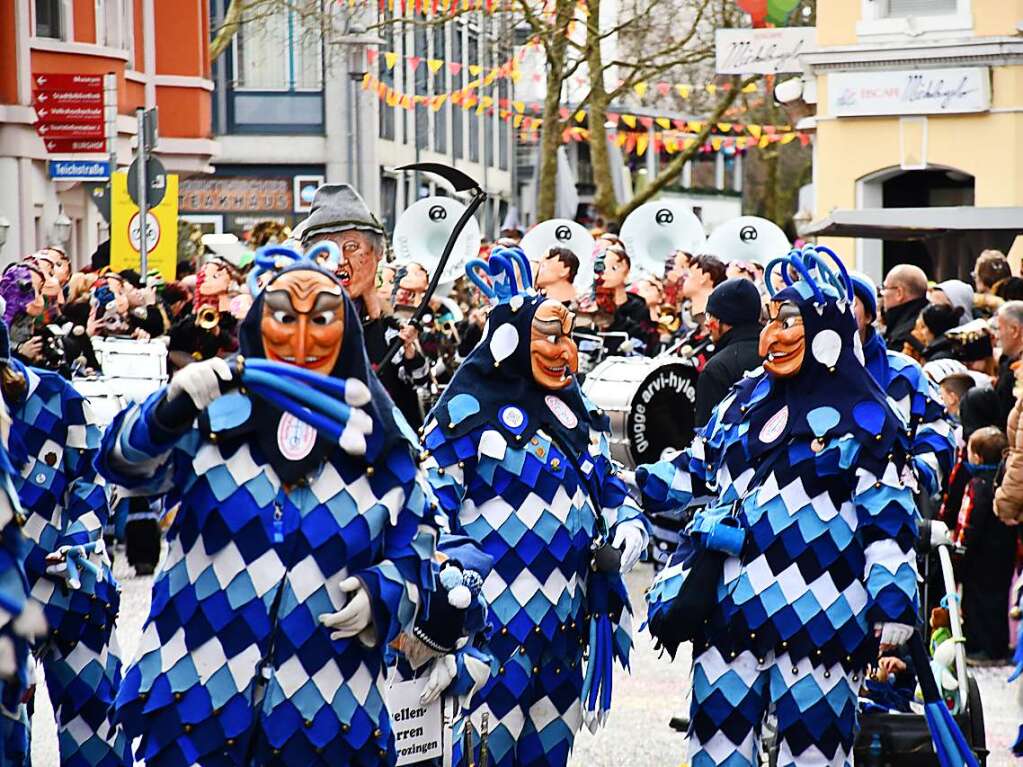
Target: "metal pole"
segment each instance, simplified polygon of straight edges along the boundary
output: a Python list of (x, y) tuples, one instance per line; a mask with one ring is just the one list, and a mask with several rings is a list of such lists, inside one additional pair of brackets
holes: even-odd
[(363, 129), (361, 115), (360, 103), (361, 99), (358, 87), (355, 81), (351, 79), (350, 88), (354, 104), (354, 118), (355, 122), (354, 133), (355, 156), (354, 169), (354, 186), (361, 194), (365, 193), (362, 183), (362, 166), (361, 133)]
[(144, 108), (138, 108), (137, 113), (138, 126), (137, 159), (137, 190), (139, 207), (140, 229), (140, 270), (143, 286), (147, 284), (148, 262), (147, 222), (148, 212), (146, 163), (148, 156), (148, 147), (146, 147), (146, 117)]

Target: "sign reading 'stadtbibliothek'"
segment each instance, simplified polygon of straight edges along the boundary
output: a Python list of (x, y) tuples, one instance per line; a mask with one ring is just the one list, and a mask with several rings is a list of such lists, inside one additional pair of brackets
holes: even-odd
[(839, 117), (890, 115), (933, 115), (984, 112), (990, 109), (991, 99), (989, 69), (983, 67), (888, 71), (843, 72), (829, 74), (827, 84), (830, 115)]

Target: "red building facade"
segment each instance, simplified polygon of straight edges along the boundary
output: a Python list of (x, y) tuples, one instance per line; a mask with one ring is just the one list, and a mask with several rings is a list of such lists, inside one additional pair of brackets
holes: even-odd
[(211, 172), (210, 164), (218, 149), (211, 130), (212, 89), (209, 58), (210, 22), (209, 0), (8, 0), (0, 4), (0, 219), (7, 220), (6, 241), (0, 255), (3, 264), (62, 238), (63, 230), (53, 226), (62, 211), (71, 221), (70, 238), (64, 243), (77, 265), (86, 263), (96, 246), (107, 238), (105, 222), (80, 182), (51, 180), (48, 173), (48, 159), (106, 159), (107, 154), (70, 156), (49, 153), (35, 129), (36, 114), (33, 108), (33, 75), (41, 73), (86, 74), (115, 74), (117, 81), (117, 160), (121, 169), (130, 162), (135, 141), (137, 107), (159, 107), (159, 142), (156, 153), (169, 171), (183, 177)]

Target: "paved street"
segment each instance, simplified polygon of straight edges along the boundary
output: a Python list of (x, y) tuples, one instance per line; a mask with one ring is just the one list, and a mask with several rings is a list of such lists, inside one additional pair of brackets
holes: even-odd
[[(684, 711), (690, 656), (685, 647), (674, 664), (654, 651), (648, 634), (638, 634), (631, 676), (616, 676), (614, 709), (607, 727), (594, 736), (585, 731), (579, 736), (571, 767), (678, 767), (686, 762), (684, 737), (668, 728), (668, 719)], [(987, 736), (992, 754), (988, 761), (989, 767), (1005, 767), (1018, 764), (1007, 750), (1015, 735), (1020, 710), (1015, 701), (1015, 693), (1005, 682), (1008, 669), (982, 669), (977, 672), (984, 700)], [(119, 636), (124, 655), (128, 658), (134, 651), (149, 604), (151, 579), (131, 576), (121, 556), (115, 569), (123, 588)], [(41, 685), (37, 705), (33, 759), (34, 767), (57, 767), (56, 736), (48, 700)], [(628, 579), (633, 599), (642, 612), (642, 594), (651, 577), (649, 567), (643, 566)], [(641, 615), (637, 617), (637, 627), (642, 619)]]

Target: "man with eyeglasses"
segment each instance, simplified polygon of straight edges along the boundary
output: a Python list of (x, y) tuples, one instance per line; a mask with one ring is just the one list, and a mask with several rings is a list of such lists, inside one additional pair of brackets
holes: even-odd
[(885, 338), (887, 349), (901, 352), (916, 323), (918, 315), (927, 304), (927, 276), (921, 268), (910, 264), (900, 264), (891, 269), (884, 281), (881, 290), (881, 296), (883, 304), (882, 313), (885, 325)]

